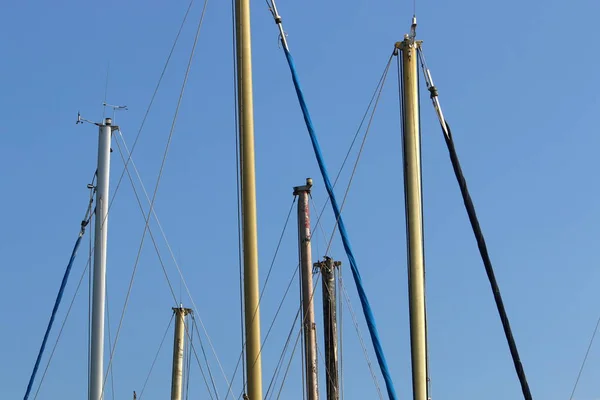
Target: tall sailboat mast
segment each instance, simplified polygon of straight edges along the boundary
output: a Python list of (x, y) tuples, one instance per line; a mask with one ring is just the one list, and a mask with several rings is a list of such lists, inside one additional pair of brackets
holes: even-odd
[(112, 125), (111, 118), (106, 118), (103, 123), (99, 124), (98, 160), (96, 194), (94, 258), (93, 274), (92, 319), (90, 351), (90, 379), (89, 400), (102, 400), (102, 394), (104, 373), (103, 368), (104, 344), (106, 272), (107, 239), (108, 225), (109, 187), (111, 140), (112, 131), (118, 127)]
[(172, 375), (171, 396), (171, 400), (182, 400), (184, 351), (185, 335), (185, 318), (187, 315), (192, 313), (192, 310), (181, 306), (177, 308), (172, 308), (175, 315), (175, 327), (174, 334), (173, 357)]
[(294, 187), (294, 195), (298, 197), (298, 231), (301, 285), (302, 301), (302, 324), (304, 335), (304, 346), (307, 400), (318, 400), (319, 396), (318, 391), (318, 368), (315, 319), (314, 312), (314, 291), (312, 275), (313, 265), (312, 260), (310, 215), (309, 198), (312, 185), (312, 179), (308, 178), (304, 186)]
[(235, 16), (237, 78), (240, 151), (240, 163), (242, 214), (244, 278), (244, 303), (245, 339), (247, 374), (247, 395), (250, 400), (262, 400), (262, 376), (260, 326), (258, 260), (255, 168), (253, 104), (250, 14), (250, 0), (236, 0)]
[(415, 41), (416, 33), (416, 17), (413, 17), (411, 32), (407, 34), (402, 42), (396, 43), (396, 48), (400, 51), (402, 59), (402, 118), (405, 198), (407, 237), (408, 273), (409, 281), (409, 304), (412, 372), (413, 400), (428, 400), (427, 341), (426, 320), (425, 285), (423, 226), (420, 135), (419, 116), (418, 73), (418, 60), (417, 49), (421, 42)]

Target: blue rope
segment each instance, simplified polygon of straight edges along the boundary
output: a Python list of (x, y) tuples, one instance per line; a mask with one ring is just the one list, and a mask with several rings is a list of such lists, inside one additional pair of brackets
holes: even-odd
[(390, 400), (396, 400), (397, 398), (377, 329), (374, 316), (363, 285), (356, 261), (354, 257), (347, 233), (326, 167), (316, 135), (315, 131), (303, 94), (292, 56), (285, 45), (283, 47), (290, 69), (295, 88), (312, 144), (318, 163), (331, 203), (335, 217), (338, 224), (344, 248), (350, 263), (352, 273), (357, 289), (371, 338), (377, 358), (386, 386), (388, 394)]
[(59, 291), (52, 312), (49, 323), (46, 330), (38, 355), (30, 378), (24, 398), (24, 400), (27, 400), (30, 394), (39, 366), (47, 341), (63, 295), (66, 284), (82, 238), (84, 233), (83, 226), (73, 249), (70, 259), (63, 277)]

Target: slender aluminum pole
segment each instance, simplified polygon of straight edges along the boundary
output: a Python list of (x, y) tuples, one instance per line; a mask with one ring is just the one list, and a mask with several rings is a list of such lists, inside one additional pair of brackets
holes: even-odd
[(403, 42), (397, 43), (402, 55), (403, 75), (402, 73), (403, 87), (402, 100), (404, 171), (405, 199), (406, 215), (410, 319), (413, 395), (414, 400), (428, 400), (427, 367), (427, 349), (426, 326), (424, 259), (422, 204), (421, 161), (417, 68), (418, 62), (417, 47), (421, 44), (414, 40), (414, 23), (411, 35), (407, 35)]
[(314, 315), (312, 267), (311, 234), (310, 217), (309, 198), (310, 190), (312, 186), (312, 179), (308, 178), (305, 186), (294, 187), (294, 195), (298, 197), (298, 222), (299, 244), (300, 267), (302, 300), (305, 360), (306, 374), (307, 400), (318, 400), (318, 380), (317, 361), (316, 338), (316, 328)]
[(252, 77), (250, 11), (249, 0), (236, 0), (235, 14), (238, 100), (240, 147), (240, 163), (244, 265), (244, 295), (245, 339), (247, 374), (247, 395), (250, 400), (262, 400), (262, 377), (259, 294), (258, 254), (257, 231), (256, 198), (254, 140)]
[(173, 350), (172, 382), (171, 391), (171, 400), (182, 400), (183, 371), (185, 332), (185, 316), (193, 311), (186, 308), (180, 307), (178, 308), (173, 308), (175, 315), (174, 345)]
[(106, 270), (107, 239), (109, 195), (110, 154), (111, 138), (113, 128), (111, 118), (106, 118), (103, 124), (99, 126), (98, 164), (97, 169), (96, 203), (95, 220), (95, 233), (93, 279), (92, 310), (92, 322), (90, 358), (90, 385), (89, 400), (102, 400), (103, 372), (104, 338)]
[(334, 261), (329, 257), (325, 257), (325, 261), (314, 264), (321, 270), (323, 299), (324, 340), (326, 373), (327, 395), (327, 400), (339, 400), (340, 396), (339, 391), (338, 364), (337, 328), (336, 295), (335, 268), (340, 266), (342, 262)]

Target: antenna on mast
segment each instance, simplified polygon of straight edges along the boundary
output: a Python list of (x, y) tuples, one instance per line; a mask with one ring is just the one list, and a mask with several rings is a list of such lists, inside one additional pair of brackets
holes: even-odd
[(78, 111), (76, 123), (77, 124), (89, 123), (98, 126), (100, 126), (100, 124), (89, 120), (82, 117), (80, 113)]
[(115, 119), (115, 115), (116, 111), (127, 111), (128, 109), (129, 108), (125, 105), (116, 105), (108, 104), (105, 100), (103, 103), (103, 107), (105, 108), (107, 107), (112, 108), (113, 112), (113, 120)]

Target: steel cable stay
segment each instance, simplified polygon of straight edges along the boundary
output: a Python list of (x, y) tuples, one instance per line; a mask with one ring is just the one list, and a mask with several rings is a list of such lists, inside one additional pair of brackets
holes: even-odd
[(593, 331), (586, 351), (580, 368), (571, 393), (569, 400), (572, 400), (574, 396), (577, 387), (583, 371), (589, 354), (593, 344), (595, 337), (600, 326), (600, 317), (596, 321), (595, 327)]
[[(262, 354), (262, 349), (264, 348), (273, 328), (276, 321), (279, 315), (285, 300), (294, 281), (298, 272), (298, 268), (295, 268), (280, 302), (267, 331), (261, 345), (261, 348), (259, 354)], [(243, 353), (240, 352), (234, 372), (231, 381), (233, 382), (238, 369), (240, 364), (242, 360)], [(245, 392), (245, 387), (242, 391)], [(269, 389), (266, 393), (268, 394)], [(228, 398), (226, 396), (225, 400)]]
[[(203, 322), (186, 280), (172, 249), (172, 248), (156, 212), (153, 208), (152, 215), (158, 227), (166, 246), (172, 261), (176, 268), (194, 310), (194, 314), (198, 316), (198, 320), (207, 339), (212, 352), (217, 362), (222, 375), (229, 387), (229, 382), (224, 371), (209, 334)], [(153, 243), (156, 251), (172, 295), (176, 305), (177, 303), (175, 293), (167, 273), (161, 257), (150, 226), (148, 226), (148, 232)], [(133, 159), (129, 157), (131, 165), (148, 203), (151, 201), (140, 174)], [(145, 217), (146, 214), (140, 201), (132, 178), (129, 171), (127, 171), (132, 186), (141, 211)], [(125, 151), (128, 155), (130, 153), (121, 130), (116, 132), (118, 132)], [(123, 160), (121, 148), (117, 140), (117, 146)]]
[(449, 126), (442, 112), (438, 96), (438, 91), (433, 82), (430, 71), (427, 67), (422, 49), (418, 49), (418, 53), (426, 83), (435, 110), (438, 117), (443, 134), (449, 153), (452, 165), (461, 193), (462, 197), (486, 272), (493, 294), (496, 305), (510, 351), (512, 359), (520, 384), (523, 395), (526, 400), (532, 400), (532, 396), (518, 351), (497, 281), (495, 275), (485, 240), (484, 236), (477, 217), (473, 201), (470, 195), (455, 147), (453, 137)]
[(47, 342), (50, 333), (59, 307), (63, 296), (66, 285), (82, 239), (85, 233), (85, 229), (91, 219), (93, 212), (92, 208), (93, 202), (93, 185), (89, 186), (91, 194), (88, 206), (84, 218), (81, 223), (79, 232), (61, 282), (44, 336), (28, 383), (24, 397), (24, 400), (28, 399), (31, 392), (32, 388)]
[(186, 342), (187, 350), (186, 354), (187, 360), (186, 374), (185, 383), (185, 396), (186, 400), (189, 398), (189, 387), (190, 379), (192, 352), (190, 343), (192, 343), (194, 339), (194, 332), (196, 331), (195, 327), (196, 328), (195, 324), (193, 324), (192, 329), (191, 336), (188, 344)]
[(39, 383), (37, 387), (36, 392), (34, 396), (34, 400), (37, 399), (43, 383), (56, 350), (64, 329), (69, 316), (84, 278), (91, 264), (91, 258), (93, 254), (93, 250), (89, 256), (85, 267), (82, 272), (76, 288), (60, 328), (58, 332), (56, 340), (48, 358), (45, 368)]
[[(289, 341), (293, 332), (294, 327), (299, 317), (302, 308), (301, 304), (297, 309), (296, 315), (292, 324), (292, 327), (285, 343), (278, 362), (273, 373), (270, 383), (265, 394), (265, 398), (269, 397), (269, 392), (273, 396), (273, 392), (270, 392), (273, 387), (274, 384), (277, 380), (283, 360), (287, 351), (287, 347), (289, 346)], [(286, 296), (299, 271), (300, 264), (297, 264), (296, 268), (294, 269), (294, 273), (291, 278), (286, 289)], [(279, 312), (283, 303), (280, 303), (279, 307), (277, 311), (276, 316)], [(268, 333), (272, 330), (273, 324), (269, 328)], [(266, 339), (263, 343), (263, 348), (266, 341)]]
[[(164, 151), (152, 197), (148, 214), (145, 219), (145, 224), (134, 264), (132, 273), (124, 303), (115, 338), (114, 346), (111, 350), (107, 368), (111, 366), (121, 330), (123, 322), (133, 285), (142, 250), (156, 198), (166, 162), (167, 157), (174, 132), (177, 119), (190, 72), (193, 59), (205, 14), (208, 0), (205, 0), (203, 8), (197, 26), (193, 44), (191, 48), (180, 91)], [(105, 375), (102, 383), (101, 392), (101, 397), (104, 392), (107, 376)]]
[[(296, 337), (296, 340), (291, 353), (289, 361), (287, 365), (285, 373), (282, 379), (281, 385), (279, 391), (277, 395), (277, 399), (281, 398), (281, 393), (283, 389), (289, 370), (295, 353), (297, 348), (298, 348), (299, 341), (302, 335), (302, 330), (303, 332), (302, 326), (300, 326), (299, 331)], [(299, 316), (300, 311), (300, 309), (298, 314)]]
[[(195, 313), (199, 315), (198, 309), (196, 306), (180, 267), (175, 257), (169, 242), (163, 229), (155, 210), (152, 208), (152, 214), (158, 226), (164, 240), (170, 253), (171, 258), (179, 273), (188, 295), (193, 305)], [(163, 272), (175, 304), (177, 304), (177, 299), (171, 282), (167, 272), (156, 241), (151, 229), (148, 225), (148, 232), (156, 252)], [(134, 170), (148, 203), (150, 203), (150, 199), (147, 192), (133, 158), (130, 157), (130, 165)], [(207, 331), (199, 316), (199, 319), (210, 345), (212, 351), (227, 383), (227, 378), (222, 368), (221, 363)], [(130, 181), (137, 201), (140, 209), (145, 218), (146, 214), (144, 210), (128, 166), (127, 168), (127, 174)], [(123, 153), (118, 140), (116, 142), (122, 160), (125, 161)], [(128, 150), (121, 131), (118, 131), (120, 137), (127, 152)], [(212, 372), (208, 363), (209, 373), (212, 379)]]
[(347, 308), (350, 313), (353, 324), (362, 349), (364, 357), (367, 364), (380, 399), (383, 399), (383, 397), (377, 377), (373, 369), (372, 362), (369, 356), (364, 340), (363, 336), (361, 333), (357, 318), (351, 303), (349, 296), (347, 292), (341, 276), (340, 276), (338, 280), (340, 290), (344, 296), (340, 296), (346, 304)]
[[(296, 201), (296, 197), (294, 197), (289, 209), (280, 235), (277, 243), (276, 248), (269, 267), (266, 278), (260, 293), (258, 305), (260, 307), (262, 300), (279, 252), (294, 206)], [(262, 348), (264, 347), (281, 309), (282, 305), (286, 298), (291, 284), (297, 272), (295, 269), (294, 274), (283, 295), (276, 312), (272, 320), (263, 340), (259, 351), (259, 355), (262, 354)], [(242, 360), (245, 351), (241, 351), (239, 356), (231, 380), (230, 389), (235, 379), (240, 363), (243, 365)], [(230, 395), (229, 391), (225, 399)], [(243, 384), (245, 392), (245, 381)], [(239, 279), (244, 279), (241, 275)], [(245, 342), (243, 342), (243, 346), (245, 346)]]
[[(328, 255), (337, 228), (339, 223), (339, 218), (341, 218), (341, 214), (345, 205), (353, 180), (357, 170), (359, 162), (365, 146), (366, 142), (375, 114), (382, 93), (392, 60), (394, 56), (393, 52), (389, 59), (381, 79), (379, 87), (377, 91), (371, 114), (370, 114), (364, 135), (359, 148), (356, 158), (342, 201), (339, 212), (340, 216), (336, 219), (328, 244), (327, 243), (326, 255)], [(360, 125), (363, 126), (364, 118)]]
[[(356, 159), (351, 177), (346, 189), (343, 203), (344, 203), (350, 187), (352, 179), (362, 152), (378, 102), (393, 59), (393, 53), (389, 58), (370, 99), (366, 109), (356, 130), (345, 156), (333, 182), (333, 188), (335, 188), (344, 169), (354, 147), (364, 124), (369, 119), (368, 125), (363, 136), (359, 152)], [(319, 213), (316, 224), (318, 225), (331, 198), (327, 197)], [(336, 222), (331, 236), (332, 238), (337, 227), (337, 222)], [(331, 239), (327, 247), (328, 251), (331, 243)], [(370, 116), (369, 115), (369, 111), (371, 111)]]
[[(152, 95), (141, 122), (132, 146), (130, 154), (133, 154), (141, 136), (144, 127), (151, 110), (168, 67), (184, 26), (195, 0), (190, 0), (185, 13), (167, 57)], [(115, 187), (115, 190), (109, 204), (108, 213), (110, 213), (110, 210), (118, 192), (125, 174), (125, 168), (119, 178)], [(128, 166), (131, 156), (130, 155), (124, 166)]]
[(316, 134), (315, 130), (299, 80), (294, 61), (288, 47), (280, 16), (277, 11), (274, 0), (271, 0), (271, 11), (280, 33), (280, 38), (282, 45), (289, 67), (293, 83), (309, 135), (311, 142), (326, 189), (329, 196), (335, 217), (338, 223), (344, 249), (348, 258), (351, 270), (359, 296), (373, 345), (380, 369), (385, 381), (388, 395), (391, 400), (396, 400), (397, 396), (382, 346), (375, 320), (362, 280), (341, 213), (330, 179)]
[[(289, 345), (295, 330), (295, 327), (299, 319), (301, 311), (301, 308), (298, 308), (291, 325), (291, 327), (285, 342), (284, 347), (282, 351), (274, 372), (272, 376), (268, 387), (264, 397), (267, 399), (272, 398), (274, 391), (272, 393), (270, 389), (275, 389), (275, 384), (276, 384), (285, 359), (285, 356), (288, 350)], [(300, 336), (301, 328), (298, 333), (298, 337)], [(297, 346), (298, 340), (296, 340), (295, 346)]]
[(143, 395), (148, 382), (161, 350), (164, 342), (171, 326), (174, 319), (174, 315), (173, 313), (166, 328), (161, 340), (157, 351), (151, 364), (150, 368), (143, 385), (141, 391), (139, 395), (139, 400), (142, 400)]
[[(191, 348), (199, 368), (208, 392), (212, 400), (214, 398), (212, 393), (211, 386), (215, 392), (215, 396), (217, 400), (219, 398), (212, 375), (206, 354), (199, 334), (196, 336), (200, 342), (201, 349), (203, 353), (204, 358), (208, 371), (211, 382), (210, 386), (202, 366), (195, 347), (192, 341), (190, 341), (190, 346)], [(194, 317), (194, 314), (192, 314), (192, 322), (196, 327), (196, 331), (198, 331), (196, 320)], [(186, 333), (188, 337), (190, 337), (187, 325), (186, 326)]]

